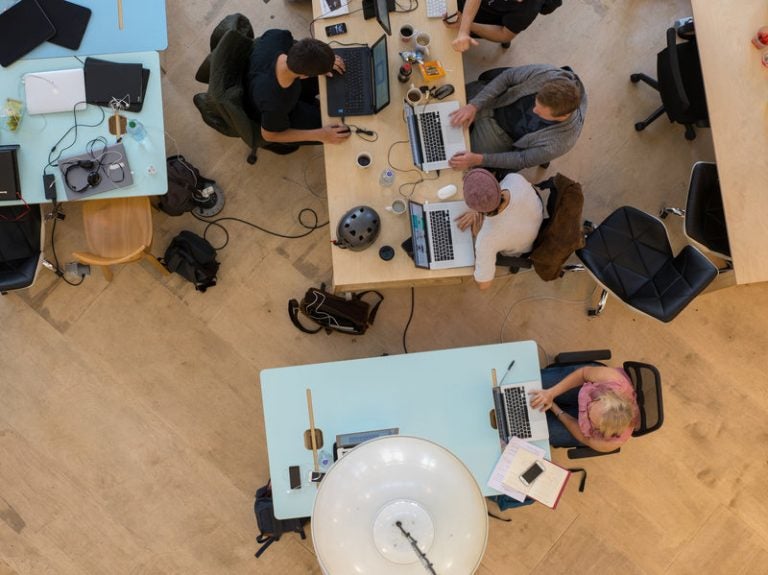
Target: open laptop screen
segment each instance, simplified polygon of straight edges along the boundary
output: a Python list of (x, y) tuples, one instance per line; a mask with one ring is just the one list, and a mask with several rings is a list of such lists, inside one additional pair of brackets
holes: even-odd
[(386, 36), (382, 35), (380, 38), (372, 47), (373, 72), (374, 76), (374, 111), (377, 113), (390, 103), (388, 62)]
[(388, 35), (392, 36), (388, 4), (388, 0), (374, 0), (376, 18), (383, 29)]
[(409, 204), (409, 213), (412, 235), (413, 258), (416, 267), (423, 268), (429, 268), (428, 246), (427, 245), (424, 209), (422, 204), (410, 201)]

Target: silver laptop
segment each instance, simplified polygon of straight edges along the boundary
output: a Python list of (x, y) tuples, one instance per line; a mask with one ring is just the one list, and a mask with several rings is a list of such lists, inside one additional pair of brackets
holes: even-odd
[(448, 168), (448, 161), (455, 153), (467, 150), (464, 137), (464, 130), (460, 127), (450, 126), (450, 113), (460, 108), (458, 100), (431, 104), (413, 106), (404, 103), (406, 121), (408, 129), (410, 146), (414, 165), (424, 172)]
[(416, 267), (428, 269), (442, 269), (464, 267), (474, 265), (474, 247), (470, 228), (461, 231), (454, 220), (469, 209), (463, 201), (420, 204), (409, 200), (409, 217), (412, 235), (413, 257)]
[(40, 114), (62, 112), (71, 112), (75, 109), (83, 111), (86, 107), (84, 73), (83, 68), (29, 73), (24, 75), (23, 80), (25, 91), (26, 107), (29, 114)]
[(121, 142), (102, 148), (96, 148), (86, 153), (59, 160), (58, 164), (65, 187), (65, 192), (68, 200), (76, 200), (133, 185), (133, 177), (124, 146)]
[(547, 440), (549, 436), (546, 415), (541, 411), (531, 408), (529, 391), (541, 389), (540, 382), (525, 382), (493, 387), (493, 395), (498, 431), (501, 440), (506, 443), (513, 436), (528, 440)]

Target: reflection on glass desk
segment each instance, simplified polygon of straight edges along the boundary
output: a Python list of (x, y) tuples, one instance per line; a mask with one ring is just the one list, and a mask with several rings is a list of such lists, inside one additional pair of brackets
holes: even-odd
[[(540, 381), (537, 345), (531, 341), (464, 348), (263, 370), (260, 376), (270, 472), (276, 518), (310, 516), (317, 488), (306, 479), (313, 466), (312, 451), (304, 447), (304, 432), (309, 429), (306, 389), (311, 388), (315, 424), (322, 432), (324, 444), (321, 450), (330, 455), (337, 434), (399, 427), (399, 434), (429, 439), (450, 450), (467, 466), (485, 495), (496, 495), (496, 491), (487, 486), (488, 479), (501, 454), (498, 432), (491, 427), (489, 415), (493, 407), (491, 368), (503, 375), (512, 359), (516, 363), (504, 382)], [(300, 466), (301, 489), (290, 490), (289, 481), (290, 466)], [(548, 451), (547, 441), (535, 443)]]

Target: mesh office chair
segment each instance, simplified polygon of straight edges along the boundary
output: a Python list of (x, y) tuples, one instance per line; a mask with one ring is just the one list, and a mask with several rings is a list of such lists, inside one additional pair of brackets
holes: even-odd
[(694, 126), (709, 127), (709, 122), (702, 73), (695, 37), (678, 44), (676, 29), (670, 28), (666, 31), (667, 47), (657, 54), (657, 69), (658, 81), (642, 73), (631, 74), (630, 79), (633, 84), (642, 81), (660, 93), (662, 105), (644, 120), (635, 124), (635, 130), (641, 131), (666, 112), (670, 121), (685, 125), (685, 136), (688, 141), (696, 138)]
[(608, 294), (612, 293), (632, 308), (663, 322), (671, 321), (698, 295), (714, 280), (718, 273), (717, 267), (702, 253), (691, 245), (685, 246), (677, 255), (673, 254), (666, 229), (659, 219), (635, 208), (625, 206), (616, 210), (587, 235), (585, 246), (575, 252), (584, 266), (570, 266), (571, 270), (586, 269), (603, 288), (598, 305), (587, 313), (595, 317), (604, 309)]
[(692, 169), (685, 209), (666, 207), (662, 208), (660, 216), (663, 220), (669, 213), (684, 217), (684, 233), (688, 239), (728, 262), (730, 268), (731, 255), (723, 204), (716, 163), (706, 162), (696, 162)]
[(32, 286), (37, 276), (42, 258), (42, 247), (44, 243), (44, 227), (42, 221), (40, 206), (14, 206), (0, 207), (0, 293), (4, 295), (10, 291), (27, 288)]
[[(660, 373), (656, 367), (646, 363), (627, 361), (622, 365), (635, 389), (640, 416), (632, 433), (632, 437), (639, 437), (658, 430), (663, 425), (663, 404)], [(553, 363), (546, 367), (559, 367), (571, 365), (598, 364), (605, 365), (600, 361), (612, 358), (610, 350), (594, 350), (592, 351), (566, 352), (558, 355)], [(600, 452), (585, 446), (568, 448), (567, 454), (569, 459), (576, 459), (614, 454), (620, 452), (620, 448), (610, 452)]]
[(496, 265), (508, 267), (511, 273), (516, 273), (521, 269), (530, 269), (532, 266), (543, 281), (550, 281), (563, 276), (563, 265), (573, 252), (584, 245), (584, 237), (582, 224), (583, 192), (580, 184), (558, 173), (554, 177), (535, 185), (539, 190), (548, 189), (550, 193), (547, 202), (547, 214), (550, 216), (543, 221), (531, 252), (518, 256), (508, 256), (497, 254)]

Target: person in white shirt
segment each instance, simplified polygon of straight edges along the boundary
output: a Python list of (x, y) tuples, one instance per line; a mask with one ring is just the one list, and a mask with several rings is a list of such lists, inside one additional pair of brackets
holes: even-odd
[(501, 252), (505, 255), (517, 256), (531, 251), (544, 217), (542, 202), (532, 185), (520, 174), (510, 173), (499, 183), (493, 174), (485, 169), (478, 168), (469, 171), (464, 178), (463, 185), (464, 201), (470, 209), (456, 219), (459, 228), (463, 230), (470, 227), (475, 238), (475, 265), (474, 278), (481, 291), (489, 288), (495, 275), (496, 253)]

